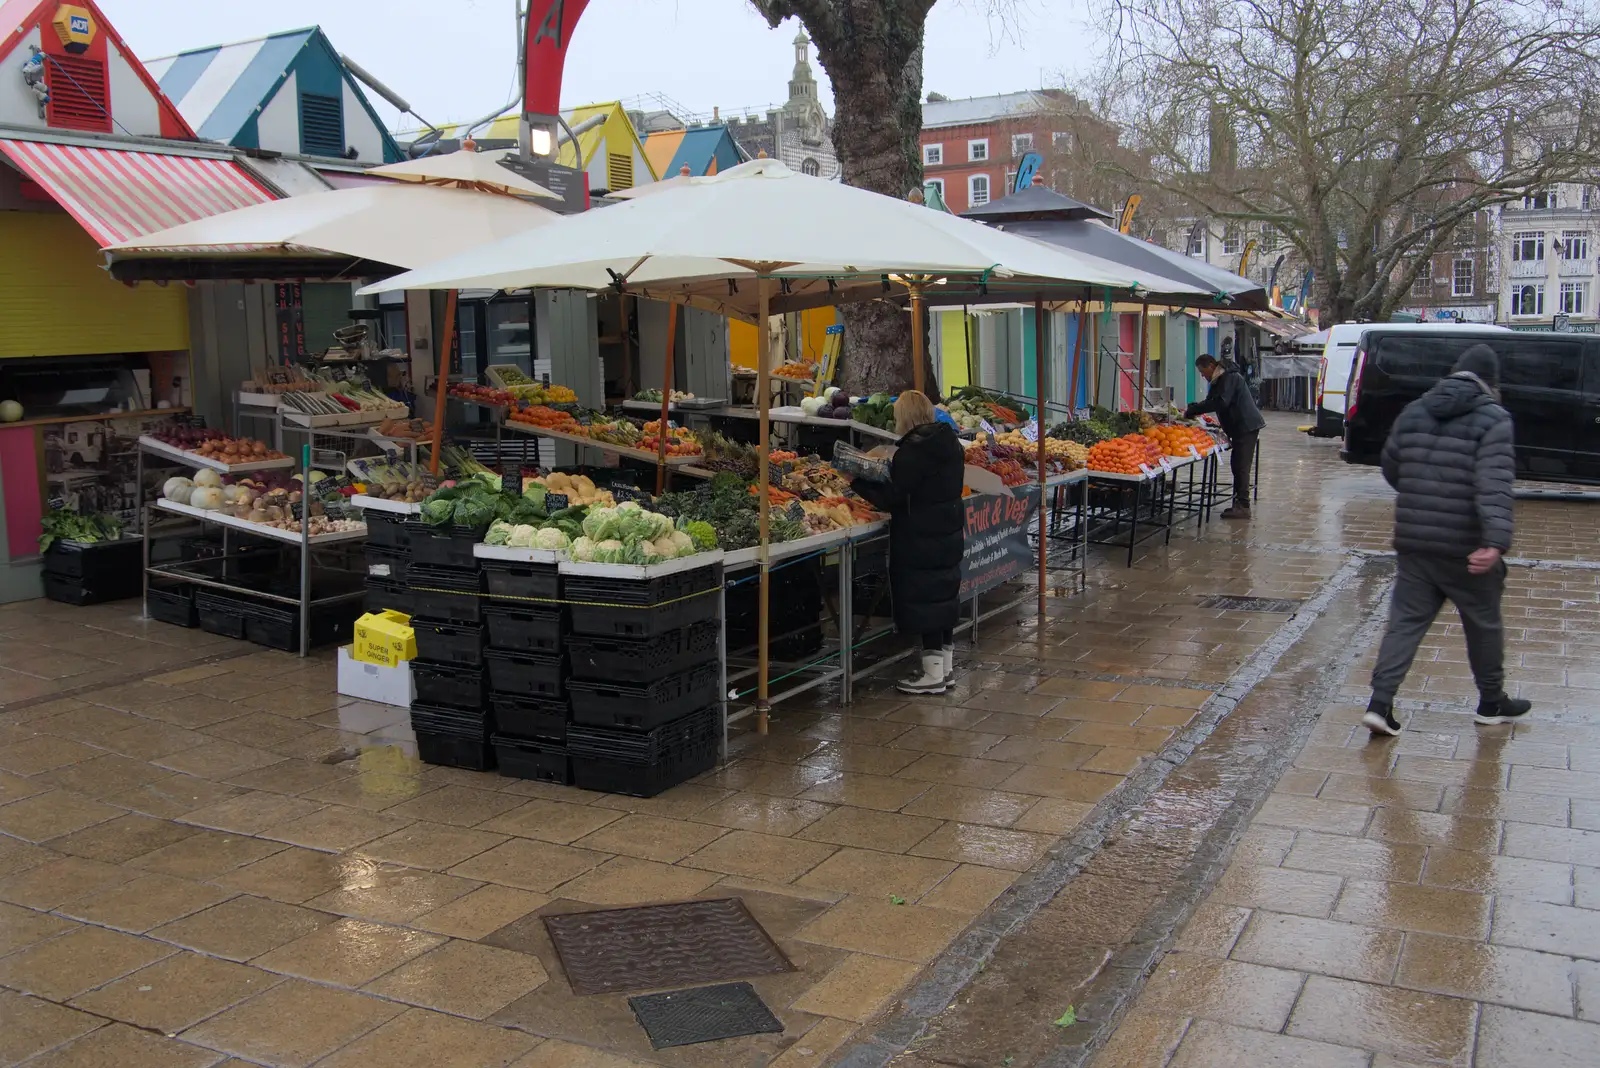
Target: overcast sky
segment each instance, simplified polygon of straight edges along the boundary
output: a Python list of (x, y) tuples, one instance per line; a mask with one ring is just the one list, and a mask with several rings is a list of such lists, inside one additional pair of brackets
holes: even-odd
[[(191, 0), (99, 0), (102, 9), (138, 56), (144, 59), (320, 23), (335, 47), (393, 88), (431, 123), (475, 120), (506, 102), (513, 94), (515, 53), (514, 0), (226, 0), (198, 6)], [(793, 21), (774, 31), (742, 0), (590, 0), (569, 50), (563, 93), (564, 106), (660, 93), (695, 114), (720, 106), (725, 112), (783, 102), (792, 61)], [(1011, 0), (1011, 14), (1002, 22), (986, 14), (994, 0), (940, 0), (929, 19), (924, 88), (955, 98), (1058, 85), (1062, 74), (1085, 62), (1085, 0)], [(373, 99), (386, 121), (400, 128), (415, 127), (381, 101)], [(831, 107), (831, 94), (825, 73), (815, 64), (825, 101)]]

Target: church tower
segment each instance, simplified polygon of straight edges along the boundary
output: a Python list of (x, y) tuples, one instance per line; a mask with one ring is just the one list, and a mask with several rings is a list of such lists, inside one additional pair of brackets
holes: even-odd
[(802, 27), (793, 42), (795, 51), (796, 62), (789, 84), (788, 110), (795, 111), (806, 101), (818, 101), (818, 86), (809, 61), (809, 46), (811, 42)]

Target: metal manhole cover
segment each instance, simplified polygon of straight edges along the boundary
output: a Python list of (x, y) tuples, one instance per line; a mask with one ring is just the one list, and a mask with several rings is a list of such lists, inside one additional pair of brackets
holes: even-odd
[(1294, 613), (1301, 603), (1296, 600), (1243, 596), (1213, 595), (1201, 599), (1200, 607), (1217, 610), (1268, 613)]
[(793, 967), (738, 897), (547, 916), (543, 920), (574, 992), (581, 995), (688, 985), (792, 971)]
[(628, 1003), (656, 1049), (693, 1044), (764, 1033), (782, 1033), (784, 1027), (748, 982), (740, 982), (632, 997)]

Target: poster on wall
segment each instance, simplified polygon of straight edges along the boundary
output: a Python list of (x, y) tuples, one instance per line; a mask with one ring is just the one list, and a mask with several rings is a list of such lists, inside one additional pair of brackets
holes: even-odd
[(281, 359), (286, 363), (306, 356), (303, 299), (302, 286), (298, 283), (281, 283), (275, 285), (274, 304)]
[(1028, 540), (1028, 530), (1038, 514), (1039, 502), (1037, 492), (1014, 496), (1007, 490), (996, 493), (976, 493), (963, 500), (965, 515), (964, 546), (960, 569), (961, 580), (960, 597), (965, 601), (1031, 571), (1038, 562)]

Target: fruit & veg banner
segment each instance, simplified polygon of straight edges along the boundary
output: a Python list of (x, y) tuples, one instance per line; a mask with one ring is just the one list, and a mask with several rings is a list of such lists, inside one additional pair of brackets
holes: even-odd
[(965, 511), (964, 549), (960, 570), (961, 577), (960, 598), (970, 599), (1010, 580), (1032, 572), (1037, 566), (1037, 558), (1028, 538), (1028, 530), (1040, 511), (1038, 493), (1025, 493), (1014, 496), (1009, 493), (973, 494), (963, 500)]

